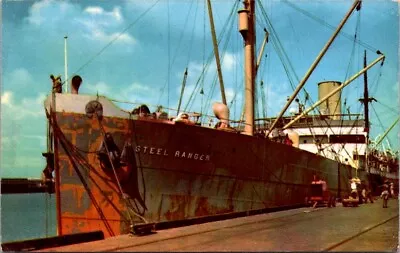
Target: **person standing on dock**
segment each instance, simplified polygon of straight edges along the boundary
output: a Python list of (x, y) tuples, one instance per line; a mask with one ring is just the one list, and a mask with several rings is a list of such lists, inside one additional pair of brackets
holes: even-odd
[(392, 183), (391, 182), (389, 188), (390, 196), (391, 198), (395, 198), (394, 191), (394, 184)]
[(388, 208), (388, 205), (389, 193), (387, 185), (386, 184), (383, 186), (383, 190), (381, 194), (381, 198), (383, 199), (383, 208)]
[(371, 190), (369, 186), (367, 186), (365, 187), (366, 195), (365, 203), (369, 203), (368, 202), (369, 199), (370, 203), (373, 203), (373, 199)]

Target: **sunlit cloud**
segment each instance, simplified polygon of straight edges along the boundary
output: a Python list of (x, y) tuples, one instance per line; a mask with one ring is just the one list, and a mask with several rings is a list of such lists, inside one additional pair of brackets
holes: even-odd
[(50, 4), (54, 1), (50, 0), (45, 0), (43, 1), (35, 2), (32, 6), (30, 10), (30, 16), (28, 17), (28, 21), (32, 24), (36, 25), (40, 25), (45, 21), (45, 17), (41, 13), (43, 9), (50, 6)]
[(237, 55), (229, 53), (225, 53), (223, 60), (222, 68), (226, 71), (232, 71), (236, 65), (239, 59), (238, 59)]
[(5, 105), (9, 105), (11, 104), (12, 94), (11, 92), (7, 91), (2, 95), (1, 96), (1, 104)]
[[(88, 38), (88, 39), (100, 41), (105, 42), (109, 42), (113, 40), (115, 40), (120, 43), (134, 44), (137, 42), (136, 41), (133, 37), (126, 33), (121, 33), (123, 34), (116, 33), (108, 34), (103, 31), (99, 29), (94, 29), (91, 34), (84, 35), (84, 37)], [(119, 38), (118, 39), (118, 40), (115, 39)]]
[(65, 19), (66, 15), (70, 13), (74, 8), (72, 4), (68, 2), (64, 2), (51, 0), (43, 0), (41, 1), (35, 2), (32, 6), (29, 11), (28, 23), (38, 26), (42, 25), (50, 21), (53, 23)]
[(105, 95), (111, 94), (110, 93), (111, 90), (109, 85), (104, 82), (97, 82), (99, 83), (92, 84), (88, 84), (86, 87), (87, 90), (91, 93), (97, 93)]
[[(3, 111), (2, 118), (4, 119), (11, 118), (14, 120), (26, 120), (30, 118), (34, 118), (43, 117), (44, 115), (43, 102), (45, 98), (45, 94), (38, 94), (38, 96), (34, 98), (24, 98), (18, 101), (14, 101), (12, 93), (5, 92), (5, 96), (7, 93), (8, 99), (7, 103), (2, 103), (2, 113)], [(3, 95), (2, 98), (3, 100)]]
[(150, 91), (150, 87), (148, 85), (144, 85), (137, 82), (134, 82), (134, 83), (127, 87), (126, 92), (145, 92)]
[(92, 16), (96, 16), (100, 18), (106, 19), (107, 17), (110, 21), (111, 19), (118, 22), (119, 22), (123, 21), (122, 12), (121, 14), (121, 9), (118, 5), (118, 7), (114, 7), (112, 11), (108, 12), (103, 9), (102, 7), (96, 6), (90, 6), (84, 9), (84, 13), (87, 13), (91, 15)]
[(99, 6), (91, 6), (81, 9), (80, 5), (67, 2), (61, 2), (50, 0), (43, 0), (33, 4), (29, 12), (29, 15), (27, 19), (30, 24), (38, 26), (44, 25), (49, 26), (57, 26), (57, 24), (69, 24), (69, 26), (76, 26), (74, 33), (80, 33), (87, 39), (99, 41), (107, 43), (118, 38), (117, 43), (134, 44), (138, 41), (127, 32), (123, 33), (118, 32), (125, 28), (123, 15), (120, 6), (115, 6), (111, 11), (107, 11)]
[(91, 7), (87, 7), (84, 11), (90, 14), (95, 15), (101, 14), (104, 13), (104, 9), (100, 7), (90, 6)]

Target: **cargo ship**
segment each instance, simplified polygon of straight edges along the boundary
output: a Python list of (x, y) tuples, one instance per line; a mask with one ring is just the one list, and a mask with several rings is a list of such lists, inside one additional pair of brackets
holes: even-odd
[[(76, 75), (71, 79), (71, 93), (62, 93), (62, 78), (52, 76), (53, 90), (44, 103), (48, 124), (48, 151), (42, 154), (48, 162), (43, 174), (49, 180), (54, 180), (57, 205), (57, 235), (62, 235), (102, 230), (106, 237), (129, 233), (137, 225), (184, 221), (204, 217), (303, 205), (311, 182), (317, 177), (326, 181), (331, 192), (339, 198), (350, 190), (349, 179), (355, 177), (368, 182), (369, 171), (361, 168), (363, 158), (353, 159), (353, 150), (365, 154), (367, 143), (363, 120), (344, 120), (337, 109), (314, 117), (299, 113), (299, 119), (292, 124), (293, 117), (282, 117), (352, 12), (360, 8), (361, 1), (355, 1), (339, 26), (310, 68), (278, 117), (264, 120), (270, 124), (265, 124), (254, 118), (255, 113), (254, 91), (257, 68), (255, 53), (255, 0), (245, 0), (243, 9), (239, 11), (239, 31), (244, 41), (245, 90), (243, 96), (245, 100), (244, 121), (235, 121), (230, 118), (222, 81), (220, 86), (222, 102), (213, 104), (216, 126), (205, 123), (202, 114), (178, 111), (178, 116), (173, 117), (160, 108), (152, 113), (146, 105), (139, 106), (130, 111), (121, 109), (109, 98), (96, 94), (90, 95), (78, 93), (83, 78)], [(338, 84), (334, 81), (320, 84), (320, 104), (331, 100), (338, 104), (337, 93), (351, 81)], [(320, 152), (323, 145), (353, 142), (351, 154), (343, 159)], [(353, 81), (376, 64), (383, 62), (384, 57), (380, 52), (378, 58), (353, 77)], [(218, 46), (215, 42), (214, 50), (218, 66)], [(344, 140), (340, 129), (349, 128)], [(335, 145), (331, 145), (331, 152), (339, 152)], [(319, 145), (315, 146), (316, 134), (319, 139)]]

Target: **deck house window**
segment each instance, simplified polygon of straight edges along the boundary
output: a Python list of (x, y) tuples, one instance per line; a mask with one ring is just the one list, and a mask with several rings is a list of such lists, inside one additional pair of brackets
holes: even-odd
[(365, 143), (365, 136), (363, 135), (330, 135), (329, 140), (330, 143)]

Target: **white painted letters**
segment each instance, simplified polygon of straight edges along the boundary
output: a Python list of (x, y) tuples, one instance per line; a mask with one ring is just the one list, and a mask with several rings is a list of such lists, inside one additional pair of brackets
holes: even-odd
[[(185, 151), (177, 150), (175, 150), (174, 155), (175, 158), (179, 158), (184, 159), (191, 160), (210, 161), (210, 155), (206, 154), (193, 153)], [(167, 149), (155, 147), (143, 146), (136, 146), (135, 148), (135, 152), (138, 153), (154, 155), (163, 156), (168, 156), (168, 152)]]

